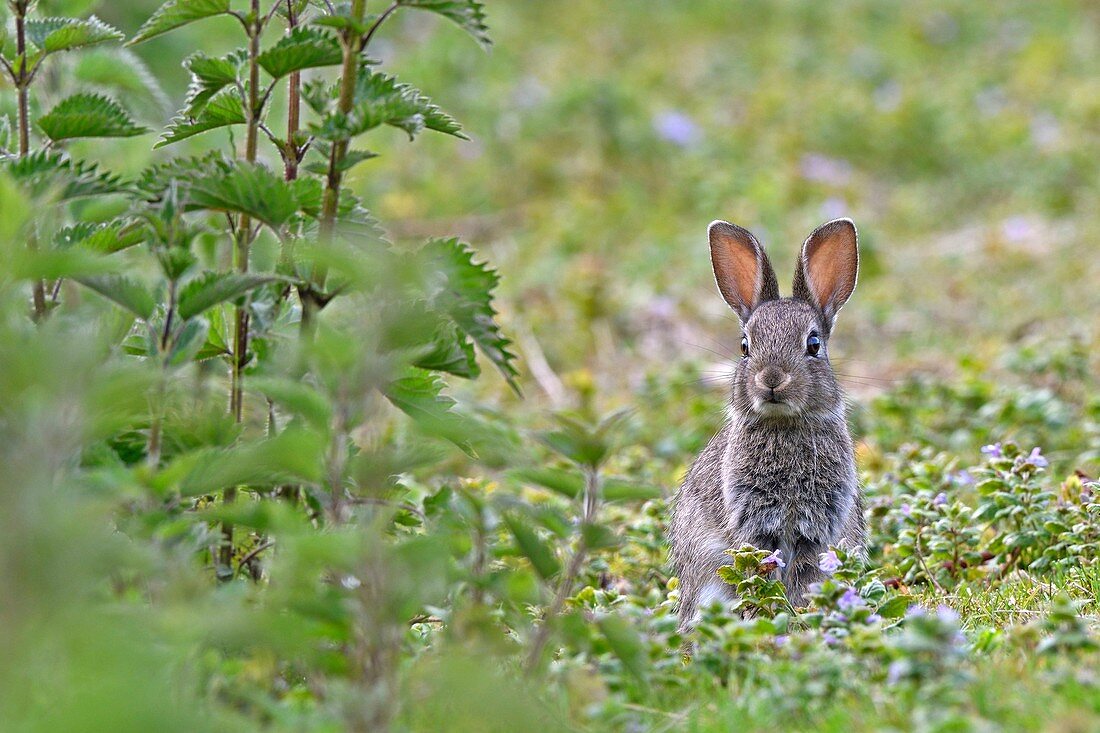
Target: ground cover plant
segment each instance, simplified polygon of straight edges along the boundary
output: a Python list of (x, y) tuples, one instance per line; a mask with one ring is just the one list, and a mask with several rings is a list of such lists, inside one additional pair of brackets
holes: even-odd
[[(480, 3), (473, 0), (140, 0), (7, 0), (0, 43), (0, 449), (0, 729), (16, 731), (739, 730), (1094, 730), (1100, 727), (1100, 425), (1095, 239), (1095, 13), (1089, 4), (839, 3)], [(818, 557), (827, 578), (796, 608), (767, 574), (785, 558), (753, 547), (733, 548), (720, 576), (739, 592), (735, 607), (708, 607), (691, 639), (676, 633), (678, 584), (667, 563), (668, 502), (690, 459), (718, 428), (737, 331), (707, 275), (705, 224), (719, 215), (755, 226), (783, 271), (797, 234), (841, 213), (858, 220), (864, 253), (858, 295), (838, 322), (835, 369), (848, 391), (870, 536), (865, 559), (841, 545)]]

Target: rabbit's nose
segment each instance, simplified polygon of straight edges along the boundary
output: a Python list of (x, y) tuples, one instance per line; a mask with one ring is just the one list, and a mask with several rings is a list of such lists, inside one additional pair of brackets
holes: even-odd
[(762, 390), (769, 391), (774, 398), (775, 393), (781, 390), (791, 382), (791, 376), (788, 374), (777, 369), (765, 369), (755, 375), (754, 380), (757, 387)]

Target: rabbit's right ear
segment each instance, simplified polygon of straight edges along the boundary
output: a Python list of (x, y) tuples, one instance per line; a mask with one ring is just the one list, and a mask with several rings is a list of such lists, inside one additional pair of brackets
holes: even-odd
[(737, 314), (743, 324), (747, 322), (752, 312), (761, 302), (779, 298), (778, 283), (772, 266), (765, 252), (754, 236), (747, 229), (719, 220), (711, 223), (708, 229), (712, 265), (718, 286), (725, 300)]

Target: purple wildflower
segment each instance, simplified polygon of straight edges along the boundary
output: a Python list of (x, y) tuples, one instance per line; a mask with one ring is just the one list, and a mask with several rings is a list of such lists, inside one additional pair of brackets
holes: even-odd
[(789, 636), (785, 634), (781, 634), (774, 637), (773, 641), (776, 647), (783, 646), (787, 644), (789, 640)]
[(939, 605), (937, 608), (936, 613), (937, 619), (942, 623), (955, 625), (959, 620), (959, 614), (951, 607), (944, 605)]
[(834, 549), (829, 549), (828, 551), (819, 554), (819, 569), (829, 574), (833, 573), (840, 568), (842, 564)]
[(786, 564), (782, 557), (781, 550), (777, 549), (770, 555), (764, 558), (761, 562), (763, 564), (773, 564), (780, 568), (786, 567)]
[(923, 606), (918, 604), (914, 604), (907, 609), (905, 616), (907, 619), (916, 618), (921, 618), (927, 615), (927, 613)]
[(1044, 468), (1049, 465), (1049, 461), (1042, 455), (1039, 447), (1034, 447), (1028, 457), (1027, 461), (1038, 468)]
[(826, 632), (823, 636), (823, 640), (827, 645), (831, 646), (835, 646), (839, 644), (839, 640), (832, 633)]
[(867, 617), (866, 622), (868, 624), (874, 624), (878, 623), (882, 621), (882, 616), (876, 613), (873, 613)]
[(895, 660), (888, 666), (887, 680), (890, 685), (895, 684), (906, 674), (908, 664), (902, 660)]
[(689, 147), (697, 143), (701, 136), (698, 126), (692, 118), (684, 113), (676, 111), (669, 111), (657, 115), (653, 121), (653, 127), (660, 138), (679, 147)]
[(964, 469), (955, 473), (952, 477), (955, 482), (961, 485), (970, 485), (975, 483), (974, 477), (970, 473), (969, 471)]
[(941, 506), (947, 504), (947, 495), (943, 492), (939, 492), (934, 498), (932, 502), (932, 506)]
[(1002, 451), (1002, 444), (998, 442), (992, 444), (986, 445), (981, 448), (981, 453), (992, 458), (1001, 458), (1003, 454)]
[(864, 600), (853, 588), (849, 587), (838, 601), (838, 606), (842, 609), (850, 611), (850, 610), (864, 605)]
[(909, 503), (905, 503), (900, 506), (901, 513), (905, 516), (911, 516), (911, 507)]

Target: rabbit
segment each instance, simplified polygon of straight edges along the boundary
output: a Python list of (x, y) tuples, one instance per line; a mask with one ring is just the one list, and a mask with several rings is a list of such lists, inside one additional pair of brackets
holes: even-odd
[(669, 529), (671, 557), (680, 581), (678, 620), (682, 633), (692, 630), (701, 608), (716, 601), (733, 601), (732, 587), (720, 581), (715, 572), (730, 561), (725, 551), (746, 544), (780, 552), (786, 566), (775, 570), (794, 606), (803, 605), (807, 586), (826, 577), (818, 567), (819, 554), (842, 541), (855, 552), (862, 552), (865, 536), (862, 495), (855, 468), (853, 444), (847, 426), (844, 396), (828, 360), (828, 343), (838, 312), (855, 289), (858, 271), (857, 229), (852, 221), (843, 217), (820, 226), (804, 242), (795, 272), (792, 297), (781, 299), (773, 267), (757, 239), (747, 230), (724, 221), (713, 221), (708, 230), (712, 264), (719, 291), (741, 321), (741, 355), (732, 374), (732, 395), (725, 424), (694, 461), (675, 498)]

